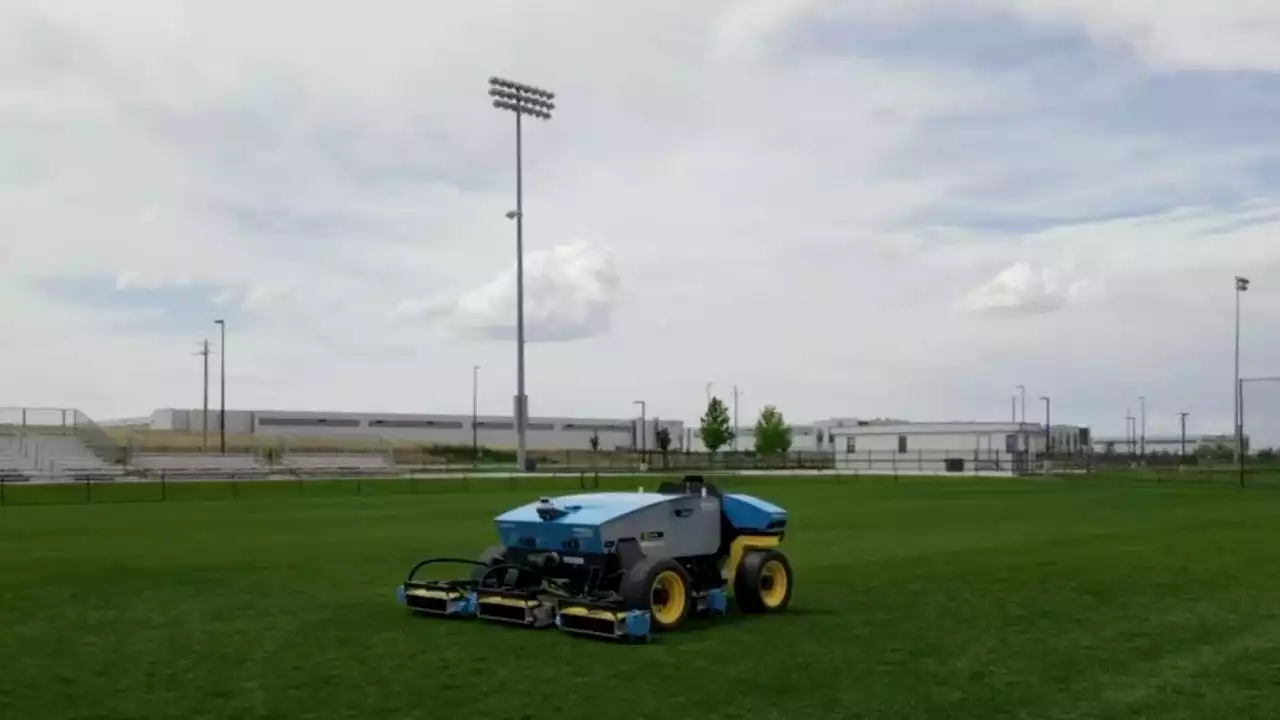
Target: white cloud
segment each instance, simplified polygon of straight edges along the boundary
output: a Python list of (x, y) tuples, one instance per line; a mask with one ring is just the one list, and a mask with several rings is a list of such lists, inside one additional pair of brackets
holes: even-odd
[[(582, 339), (608, 332), (615, 307), (621, 295), (620, 279), (608, 250), (580, 241), (526, 254), (524, 266), (524, 306), (526, 339), (531, 342), (558, 342)], [(453, 302), (429, 299), (405, 301), (398, 306), (398, 315), (405, 318), (423, 317), (442, 320), (463, 337), (507, 340), (516, 338), (517, 274), (514, 264), (486, 284), (468, 291)]]
[(1037, 315), (1059, 310), (1080, 297), (1085, 287), (1081, 281), (1070, 282), (1058, 271), (1052, 268), (1037, 267), (1027, 262), (1018, 262), (1000, 271), (996, 276), (961, 300), (958, 307), (968, 311), (998, 315)]
[[(310, 6), (302, 23), (292, 0), (175, 3), (164, 0), (24, 0), (0, 4), (0, 294), (7, 339), (25, 351), (0, 355), (0, 377), (17, 379), (9, 403), (77, 405), (94, 415), (128, 415), (200, 399), (193, 344), (212, 333), (212, 317), (227, 316), (231, 404), (246, 406), (467, 411), (471, 365), (482, 364), (481, 410), (506, 412), (514, 389), (512, 273), (470, 286), (511, 263), (512, 119), (490, 108), (485, 79), (501, 73), (557, 91), (557, 118), (524, 129), (528, 325), (530, 390), (536, 413), (621, 413), (642, 396), (656, 415), (696, 417), (705, 382), (741, 386), (749, 403), (776, 403), (792, 419), (836, 415), (1001, 416), (1008, 377), (1061, 390), (1063, 417), (1124, 417), (1106, 405), (1140, 381), (1149, 397), (1176, 396), (1203, 418), (1226, 415), (1219, 386), (1206, 380), (1229, 362), (1230, 276), (1257, 273), (1247, 306), (1251, 323), (1280, 322), (1280, 297), (1265, 279), (1280, 263), (1276, 148), (1232, 139), (1228, 127), (1149, 128), (1135, 112), (1116, 128), (1074, 100), (1113, 94), (1117, 113), (1143, 75), (1102, 52), (1066, 81), (1029, 62), (1010, 71), (920, 60), (910, 47), (914, 23), (941, 10), (960, 18), (974, 9), (936, 0), (880, 0), (855, 6), (817, 0), (657, 0), (637, 5), (595, 2), (363, 3), (358, 18), (339, 5)], [(1210, 17), (1182, 2), (1144, 13), (1140, 3), (988, 1), (987, 5), (1134, 48), (1156, 68), (1275, 68), (1273, 4), (1219, 4)], [(1021, 312), (1061, 308), (1089, 296), (1088, 312), (1042, 312), (1033, 323), (994, 323), (949, 309), (969, 295), (966, 306)], [(869, 21), (891, 27), (896, 49), (881, 56), (856, 36)], [(1246, 365), (1280, 361), (1274, 341), (1246, 343)], [(122, 291), (76, 298), (64, 288), (115, 286)], [(1265, 94), (1236, 99), (1266, 114)], [(1093, 346), (1086, 360), (1053, 348)], [(84, 348), (94, 349), (94, 373), (83, 372)], [(601, 243), (553, 246), (575, 236)], [(1200, 129), (1226, 140), (1204, 144)]]
[(1149, 0), (984, 0), (988, 4), (1011, 9), (1034, 21), (1080, 27), (1106, 43), (1123, 43), (1153, 65), (1168, 69), (1257, 70), (1280, 71), (1280, 6), (1270, 0), (1233, 0), (1223, 3), (1183, 0), (1171, 2), (1153, 2)]

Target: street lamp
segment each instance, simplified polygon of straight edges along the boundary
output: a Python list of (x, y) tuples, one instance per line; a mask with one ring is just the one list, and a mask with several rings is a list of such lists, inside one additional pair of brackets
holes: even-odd
[(1235, 437), (1235, 454), (1240, 461), (1240, 480), (1244, 481), (1244, 428), (1244, 410), (1242, 406), (1244, 399), (1240, 390), (1240, 294), (1249, 290), (1249, 279), (1235, 275)]
[(220, 430), (220, 451), (222, 455), (226, 456), (226, 351), (225, 330), (226, 324), (224, 319), (215, 319), (215, 324), (219, 326), (220, 334), (220, 410), (219, 426)]
[(473, 365), (472, 400), (473, 462), (473, 466), (479, 461), (478, 447), (478, 430), (477, 426), (478, 414), (478, 374), (480, 369), (480, 365)]
[(647, 451), (647, 434), (646, 403), (642, 400), (637, 400), (632, 403), (639, 405), (641, 409), (640, 438), (640, 450), (642, 454)]
[(526, 470), (526, 445), (527, 399), (525, 387), (523, 243), (522, 174), (522, 127), (521, 118), (526, 115), (544, 120), (551, 120), (551, 112), (555, 107), (553, 103), (554, 94), (543, 89), (491, 76), (489, 94), (493, 99), (493, 106), (498, 109), (512, 112), (515, 116), (516, 142), (516, 210), (507, 212), (507, 217), (517, 222), (517, 394), (515, 400), (515, 421), (518, 439), (517, 462), (522, 473)]

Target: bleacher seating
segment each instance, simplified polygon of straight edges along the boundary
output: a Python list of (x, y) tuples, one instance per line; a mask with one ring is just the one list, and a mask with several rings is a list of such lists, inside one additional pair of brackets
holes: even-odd
[(132, 470), (147, 477), (176, 477), (231, 478), (262, 477), (268, 474), (268, 470), (254, 455), (184, 454), (140, 454), (132, 457), (130, 463)]
[(347, 453), (345, 454), (288, 454), (283, 458), (282, 466), (294, 474), (387, 475), (393, 473), (395, 469), (388, 457), (382, 454), (360, 453)]
[(107, 480), (119, 477), (122, 469), (104, 461), (92, 452), (83, 441), (74, 435), (66, 434), (17, 433), (0, 436), (0, 474), (6, 481), (41, 480)]

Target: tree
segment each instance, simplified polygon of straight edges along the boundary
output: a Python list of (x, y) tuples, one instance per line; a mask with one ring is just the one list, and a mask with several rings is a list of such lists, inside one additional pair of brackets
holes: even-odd
[(593, 452), (598, 452), (600, 444), (600, 439), (598, 435), (598, 431), (593, 431), (593, 435), (589, 439), (590, 446)]
[(732, 442), (735, 436), (734, 430), (731, 426), (729, 412), (724, 403), (717, 397), (713, 397), (708, 404), (706, 412), (702, 417), (700, 423), (700, 431), (703, 444), (712, 454)]
[(655, 434), (655, 438), (658, 448), (664, 455), (669, 451), (672, 441), (669, 429), (664, 426), (657, 429)]
[(784, 454), (789, 451), (792, 441), (791, 431), (780, 412), (772, 405), (768, 405), (762, 410), (755, 426), (755, 449), (761, 455), (767, 455)]
[(669, 429), (665, 425), (657, 429), (655, 433), (655, 441), (662, 455), (664, 469), (667, 466), (668, 452), (671, 446), (672, 441)]

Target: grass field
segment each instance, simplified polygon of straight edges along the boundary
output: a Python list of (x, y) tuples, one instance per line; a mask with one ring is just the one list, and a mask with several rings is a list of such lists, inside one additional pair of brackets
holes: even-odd
[(414, 561), (430, 554), (473, 555), (492, 542), (491, 515), (539, 494), (494, 486), (351, 494), (349, 485), (305, 495), (210, 496), (203, 502), (7, 505), (0, 522), (0, 719), (266, 718), (796, 718), (1264, 718), (1280, 705), (1280, 493), (1273, 489), (988, 480), (827, 483), (752, 479), (750, 491), (790, 508), (793, 518), (786, 544), (799, 584), (789, 613), (766, 617), (731, 616), (638, 646), (618, 646), (558, 633), (411, 617), (394, 603), (394, 587)]

